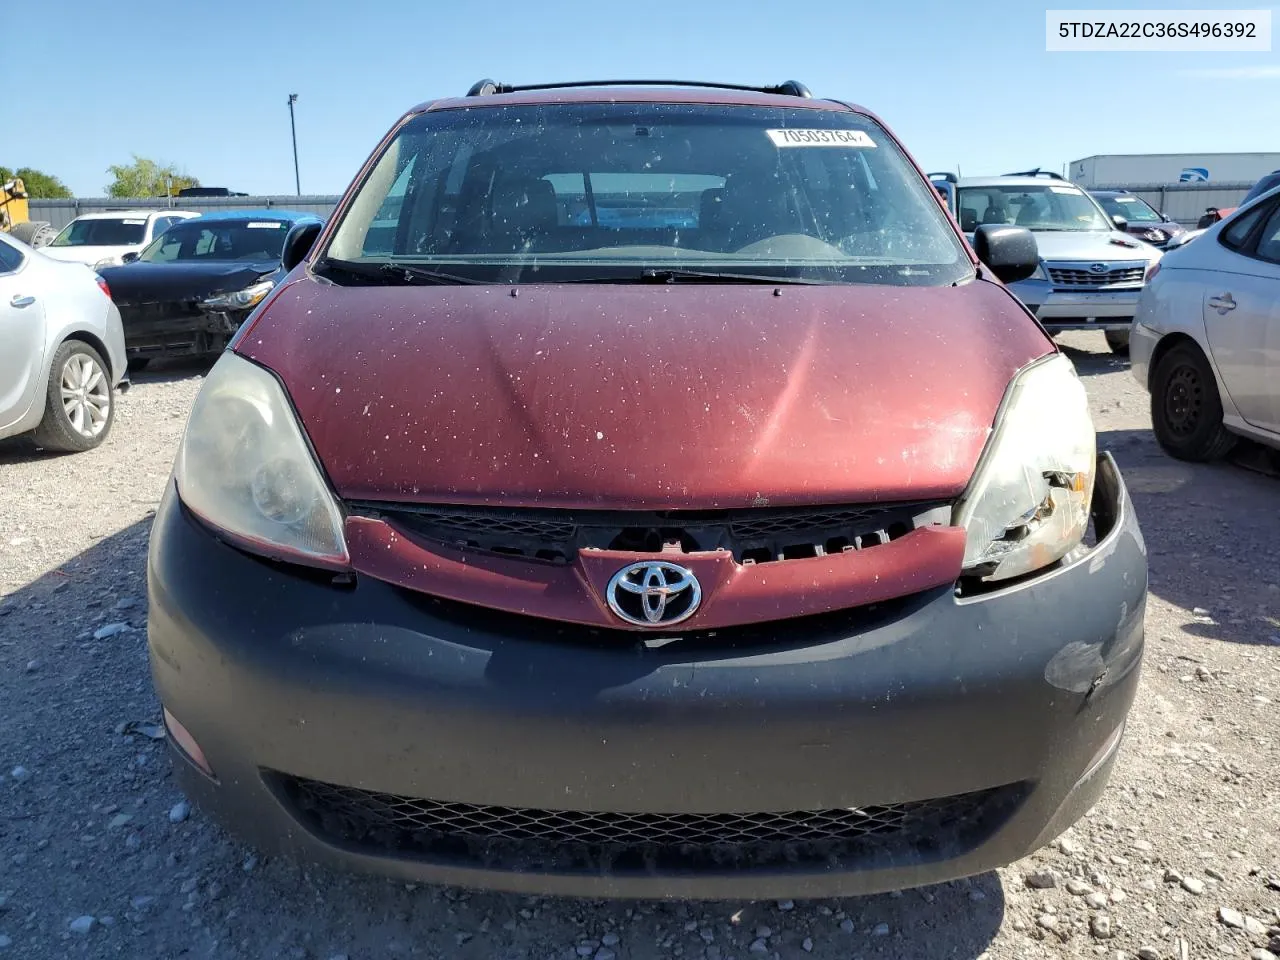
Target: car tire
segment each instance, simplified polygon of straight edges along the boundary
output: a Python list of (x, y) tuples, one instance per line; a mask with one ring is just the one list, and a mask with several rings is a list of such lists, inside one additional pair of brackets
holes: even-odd
[(1114, 354), (1121, 355), (1128, 355), (1129, 351), (1130, 335), (1128, 330), (1108, 330), (1104, 332), (1107, 345)]
[(1170, 348), (1156, 364), (1151, 380), (1151, 413), (1156, 440), (1170, 456), (1186, 461), (1205, 462), (1221, 458), (1236, 444), (1236, 437), (1223, 426), (1223, 410), (1213, 370), (1203, 352), (1192, 342), (1182, 342)]
[(55, 351), (46, 389), (44, 417), (32, 434), (33, 442), (47, 450), (62, 452), (82, 452), (95, 448), (107, 438), (114, 420), (116, 394), (107, 364), (95, 349), (83, 341), (69, 340), (62, 343)]

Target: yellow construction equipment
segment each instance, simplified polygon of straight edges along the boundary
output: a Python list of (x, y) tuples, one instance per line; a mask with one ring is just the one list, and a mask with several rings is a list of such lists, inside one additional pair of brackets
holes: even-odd
[(0, 230), (33, 247), (43, 246), (53, 239), (55, 232), (48, 221), (33, 221), (29, 219), (28, 196), (24, 183), (19, 177), (0, 184)]

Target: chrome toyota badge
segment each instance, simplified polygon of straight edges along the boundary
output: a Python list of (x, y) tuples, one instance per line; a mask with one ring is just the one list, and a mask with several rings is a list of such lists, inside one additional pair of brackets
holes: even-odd
[(616, 616), (630, 624), (649, 627), (665, 627), (684, 621), (695, 613), (701, 601), (701, 587), (695, 575), (687, 568), (666, 561), (647, 561), (628, 565), (613, 575), (608, 584), (606, 598), (609, 607)]

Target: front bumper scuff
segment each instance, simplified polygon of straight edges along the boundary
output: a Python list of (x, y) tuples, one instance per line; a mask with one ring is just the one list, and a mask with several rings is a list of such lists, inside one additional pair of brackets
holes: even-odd
[[(155, 682), (162, 701), (199, 743), (217, 779), (174, 754), (182, 785), (195, 800), (259, 848), (402, 878), (515, 891), (584, 896), (769, 898), (873, 893), (972, 875), (1012, 862), (1047, 842), (1093, 805), (1106, 783), (1139, 676), (1146, 590), (1146, 549), (1114, 460), (1101, 456), (1093, 505), (1098, 544), (1062, 567), (995, 592), (961, 599), (951, 588), (933, 589), (880, 609), (777, 622), (774, 638), (736, 647), (732, 627), (693, 643), (564, 642), (543, 621), (459, 608), (367, 577), (343, 588), (243, 554), (219, 542), (183, 510), (170, 487), (155, 520), (149, 566), (149, 642)], [(287, 785), (310, 782), (466, 813), (473, 808), (609, 819), (647, 817), (683, 825), (719, 815), (797, 814), (854, 809), (896, 810), (991, 791), (1006, 805), (938, 826), (933, 842), (753, 863), (516, 860), (445, 845), (343, 841), (337, 826), (307, 812)]]

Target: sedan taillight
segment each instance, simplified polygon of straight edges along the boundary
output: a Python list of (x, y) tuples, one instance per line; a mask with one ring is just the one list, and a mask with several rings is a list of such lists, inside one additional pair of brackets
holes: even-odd
[(111, 291), (105, 279), (99, 275), (95, 275), (97, 284), (105, 296), (109, 299), (111, 299)]

